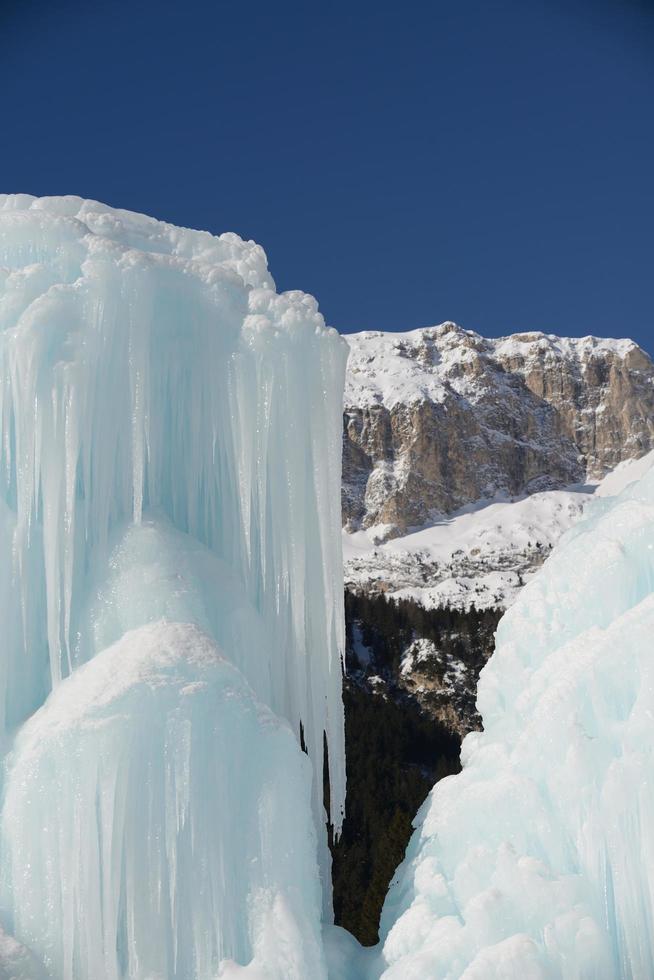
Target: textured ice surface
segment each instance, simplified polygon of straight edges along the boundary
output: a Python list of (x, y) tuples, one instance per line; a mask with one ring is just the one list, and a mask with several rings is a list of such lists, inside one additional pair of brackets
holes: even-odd
[(44, 968), (30, 950), (18, 942), (10, 935), (0, 928), (0, 980), (50, 980), (45, 972)]
[[(334, 331), (326, 330), (313, 298), (299, 292), (275, 295), (261, 248), (229, 234), (216, 238), (74, 198), (35, 200), (25, 196), (0, 197), (0, 427), (4, 494), (16, 514), (16, 558), (27, 622), (46, 626), (52, 684), (68, 673), (76, 660), (77, 596), (97, 564), (105, 559), (110, 530), (127, 519), (138, 523), (145, 509), (156, 509), (227, 562), (244, 582), (246, 593), (266, 621), (270, 655), (276, 658), (271, 706), (297, 729), (302, 719), (311, 760), (321, 768), (323, 729), (328, 733), (334, 814), (337, 823), (344, 795), (343, 726), (340, 690), (342, 625), (340, 542), (333, 529), (340, 526), (340, 403), (347, 349)], [(25, 574), (33, 534), (43, 534), (42, 561), (36, 575)], [(28, 643), (27, 658), (42, 660), (42, 646)]]
[[(329, 862), (323, 808), (323, 735), (329, 748), (331, 817), (338, 831), (344, 799), (343, 703), (340, 697), (343, 645), (340, 503), (341, 403), (347, 345), (326, 328), (313, 298), (298, 291), (277, 295), (261, 248), (234, 235), (211, 236), (76, 198), (0, 196), (0, 731), (9, 741), (21, 722), (11, 760), (3, 816), (3, 856), (14, 867), (5, 891), (4, 921), (15, 921), (16, 936), (53, 964), (55, 980), (99, 980), (103, 976), (213, 980), (215, 964), (224, 956), (235, 962), (222, 971), (252, 975), (313, 977), (321, 962), (315, 950), (315, 843), (310, 842), (305, 762), (285, 728), (253, 721), (253, 699), (289, 724), (297, 740), (301, 724), (313, 772), (309, 790), (327, 911), (329, 911)], [(162, 756), (171, 734), (153, 718), (151, 734), (143, 727), (151, 711), (168, 718), (195, 645), (216, 644), (247, 696), (221, 701), (226, 666), (212, 668), (206, 689), (224, 714), (234, 711), (241, 765), (207, 774), (207, 801), (189, 788), (186, 804), (217, 838), (199, 841), (194, 835), (196, 854), (202, 852), (210, 899), (191, 894), (188, 841), (170, 845), (169, 819), (178, 820), (177, 803), (164, 817), (154, 804), (142, 808), (140, 791), (161, 802), (167, 768), (178, 763)], [(138, 674), (115, 702), (126, 705), (122, 728), (119, 708), (105, 727), (91, 725), (97, 704), (90, 696), (105, 662), (118, 672), (140, 661), (137, 640), (161, 621), (195, 630), (170, 678), (154, 687)], [(141, 871), (146, 895), (129, 897), (128, 872), (111, 863), (129, 845)], [(207, 694), (190, 677), (183, 701), (192, 727), (195, 716), (210, 720)], [(192, 762), (229, 743), (224, 728), (208, 729), (192, 743)], [(115, 763), (127, 745), (142, 739), (143, 767), (131, 776)], [(270, 819), (260, 810), (271, 783), (257, 760), (286, 770), (276, 774), (279, 793), (296, 793), (270, 802)], [(72, 697), (80, 706), (79, 729), (74, 737), (57, 720)], [(285, 822), (307, 861), (303, 877), (283, 846)], [(282, 847), (255, 838), (247, 807)], [(180, 913), (169, 899), (185, 889), (197, 902)], [(286, 862), (304, 899), (285, 898)], [(277, 936), (278, 959), (261, 958), (261, 947)], [(108, 799), (125, 806), (112, 822), (101, 808)], [(67, 898), (48, 892), (46, 883), (58, 875)], [(277, 755), (269, 760), (264, 734), (274, 730)], [(241, 865), (232, 912), (227, 899)], [(77, 862), (75, 847), (85, 846), (84, 863)], [(233, 863), (221, 866), (217, 846)], [(288, 819), (284, 807), (293, 804), (298, 812)]]
[[(242, 674), (221, 657), (216, 646), (194, 626), (158, 623), (129, 632), (67, 678), (19, 732), (10, 764), (1, 828), (3, 906), (13, 908), (14, 931), (41, 957), (52, 976), (94, 979), (214, 977), (223, 958), (247, 964), (258, 952), (270, 977), (303, 979), (324, 974), (319, 930), (321, 899), (310, 805), (311, 768), (287, 723), (256, 702)], [(293, 927), (288, 950), (282, 936), (289, 923)], [(273, 944), (262, 939), (267, 931), (281, 934)]]
[(222, 650), (229, 651), (229, 660), (248, 677), (257, 696), (264, 704), (270, 704), (272, 697), (274, 664), (263, 619), (244, 592), (241, 581), (227, 564), (194, 538), (177, 530), (163, 517), (148, 516), (137, 525), (131, 524), (114, 531), (106, 569), (92, 581), (88, 600), (80, 610), (77, 649), (82, 663), (116, 641), (127, 631), (158, 620), (191, 622), (213, 637)]
[(416, 820), (416, 831), (387, 898), (382, 919), (382, 953), (374, 974), (393, 980), (422, 980), (429, 978), (477, 980), (591, 980), (646, 980), (654, 975), (654, 765), (652, 757), (654, 706), (654, 469), (619, 495), (590, 503), (585, 519), (569, 532), (499, 624), (496, 652), (480, 677), (478, 701), (486, 730), (467, 736), (462, 749), (463, 772), (438, 783)]

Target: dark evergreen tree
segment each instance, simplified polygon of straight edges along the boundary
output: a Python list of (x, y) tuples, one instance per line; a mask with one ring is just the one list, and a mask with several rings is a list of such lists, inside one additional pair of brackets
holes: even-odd
[[(416, 813), (436, 780), (459, 770), (460, 735), (425, 712), (419, 701), (396, 686), (402, 655), (414, 638), (430, 639), (436, 647), (464, 663), (475, 678), (493, 650), (493, 636), (501, 611), (469, 609), (468, 613), (450, 609), (427, 610), (411, 601), (394, 602), (383, 597), (345, 592), (348, 673), (344, 680), (348, 790), (343, 835), (332, 845), (335, 921), (351, 931), (365, 946), (377, 943), (380, 912), (392, 877), (403, 858)], [(359, 639), (371, 654), (371, 662), (363, 667), (355, 653), (355, 626)], [(370, 677), (381, 677), (383, 685), (371, 688)]]

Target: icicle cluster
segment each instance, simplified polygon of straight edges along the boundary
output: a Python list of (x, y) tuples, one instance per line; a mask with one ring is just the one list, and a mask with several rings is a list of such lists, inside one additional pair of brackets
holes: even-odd
[[(319, 927), (321, 900), (310, 808), (310, 767), (288, 726), (252, 700), (243, 675), (224, 660), (207, 636), (191, 625), (157, 623), (129, 632), (66, 680), (19, 732), (2, 815), (2, 838), (11, 842), (1, 865), (2, 888), (13, 911), (13, 928), (25, 944), (41, 957), (50, 977), (118, 980), (122, 978), (213, 979), (218, 965), (227, 958), (247, 965), (257, 954), (269, 977), (303, 979), (323, 972)], [(283, 943), (262, 944), (260, 932), (278, 926), (275, 905), (282, 901), (295, 928), (293, 961), (284, 957)]]
[(125, 632), (162, 619), (194, 623), (213, 638), (250, 684), (257, 698), (304, 736), (313, 767), (312, 800), (323, 878), (328, 896), (328, 860), (322, 795), (323, 739), (326, 734), (329, 755), (331, 819), (338, 832), (342, 818), (345, 780), (341, 678), (344, 629), (339, 527), (341, 410), (346, 348), (334, 331), (326, 329), (313, 298), (298, 292), (276, 295), (262, 248), (228, 233), (217, 238), (78, 199), (0, 196), (0, 587), (0, 620), (3, 636), (0, 664), (0, 725), (8, 733), (37, 709), (49, 693)]

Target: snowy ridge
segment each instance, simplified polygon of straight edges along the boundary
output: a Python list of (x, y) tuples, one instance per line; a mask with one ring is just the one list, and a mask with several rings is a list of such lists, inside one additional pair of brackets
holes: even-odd
[(386, 537), (398, 537), (452, 515), (481, 500), (508, 499), (600, 480), (624, 459), (640, 457), (654, 448), (654, 362), (631, 340), (571, 339), (530, 332), (492, 340), (448, 322), (437, 326), (403, 334), (365, 333), (351, 335), (344, 407), (343, 525), (351, 532), (386, 525)]
[(427, 399), (438, 402), (444, 401), (449, 386), (453, 385), (462, 392), (469, 390), (470, 384), (466, 374), (456, 370), (480, 355), (503, 362), (519, 358), (534, 358), (538, 355), (554, 360), (563, 359), (585, 363), (591, 354), (610, 352), (622, 358), (638, 347), (632, 340), (599, 338), (591, 336), (580, 338), (565, 338), (539, 332), (520, 333), (497, 339), (486, 339), (473, 331), (465, 330), (450, 321), (437, 326), (404, 332), (367, 331), (345, 335), (350, 349), (345, 395), (345, 405), (384, 404), (387, 408)]
[(654, 451), (637, 460), (626, 460), (596, 485), (539, 493), (514, 501), (480, 502), (431, 526), (404, 536), (384, 541), (385, 528), (372, 528), (352, 534), (343, 531), (343, 546), (346, 586), (368, 592), (383, 592), (398, 599), (412, 599), (428, 608), (443, 606), (466, 609), (473, 605), (479, 609), (492, 607), (507, 608), (514, 600), (523, 586), (536, 572), (563, 534), (577, 522), (591, 499), (615, 495), (646, 474), (654, 464)]
[(586, 489), (537, 493), (517, 501), (482, 502), (422, 530), (384, 542), (377, 537), (384, 529), (372, 529), (351, 534), (343, 531), (346, 586), (351, 588), (386, 593), (398, 599), (409, 598), (429, 608), (444, 606), (466, 609), (473, 605), (480, 609), (496, 606), (505, 607), (511, 603), (526, 580), (533, 575), (560, 536), (579, 519), (591, 495)]

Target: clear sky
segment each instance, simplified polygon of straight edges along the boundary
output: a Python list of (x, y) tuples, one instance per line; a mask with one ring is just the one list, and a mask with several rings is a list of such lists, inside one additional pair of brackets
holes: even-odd
[(302, 288), (315, 293), (328, 322), (340, 329), (408, 329), (450, 319), (490, 336), (531, 329), (575, 335), (631, 336), (654, 353), (654, 0), (434, 0), (427, 2), (273, 0), (110, 0), (0, 0), (0, 190), (48, 194), (74, 193), (214, 232), (232, 230), (263, 243), (279, 289)]

